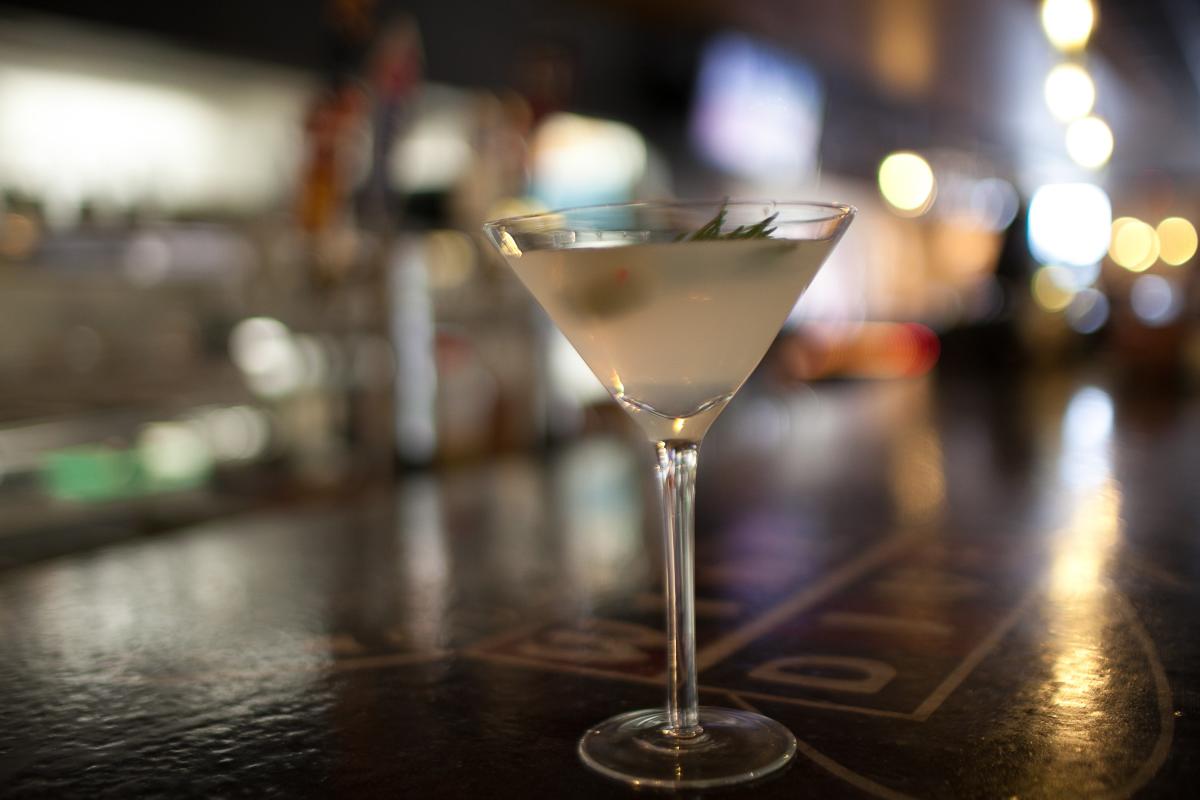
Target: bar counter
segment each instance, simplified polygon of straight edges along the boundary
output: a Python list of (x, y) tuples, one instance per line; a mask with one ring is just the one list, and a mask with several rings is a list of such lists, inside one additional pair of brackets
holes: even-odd
[[(702, 703), (760, 710), (789, 726), (800, 742), (788, 769), (751, 786), (716, 793), (757, 797), (1010, 798), (1186, 797), (1200, 784), (1200, 636), (1200, 404), (1183, 390), (1093, 376), (832, 383), (784, 392), (756, 386), (734, 401), (703, 447), (697, 497), (697, 627)], [(649, 450), (629, 436), (589, 437), (544, 453), (505, 456), (482, 464), (402, 475), (393, 486), (346, 502), (246, 513), (0, 571), (0, 797), (186, 797), (591, 798), (632, 794), (582, 767), (574, 748), (587, 727), (617, 712), (661, 704), (663, 664), (660, 559)]]

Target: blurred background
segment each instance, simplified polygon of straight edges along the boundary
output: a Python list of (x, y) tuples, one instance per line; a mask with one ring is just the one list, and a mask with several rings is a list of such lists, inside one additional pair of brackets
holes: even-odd
[[(838, 402), (810, 415), (815, 386), (901, 385), (904, 409), (955, 381), (994, 386), (1033, 380), (1052, 387), (1069, 374), (1146, 393), (1184, 391), (1200, 374), (1195, 265), (1200, 206), (1200, 8), (1188, 0), (843, 0), (655, 0), (531, 0), (495, 5), (452, 0), (312, 0), (167, 4), (129, 0), (0, 2), (0, 565), (250, 507), (321, 502), (388, 484), (399, 471), (447, 470), (606, 434), (637, 443), (606, 394), (479, 235), (484, 219), (554, 207), (650, 198), (739, 196), (849, 201), (861, 214), (752, 380), (724, 435), (749, 450), (808, 425), (817, 455), (835, 439), (839, 409), (914, 431), (895, 446), (921, 454), (919, 415)], [(1085, 414), (1080, 425), (1112, 424), (1110, 395), (1092, 387)]]

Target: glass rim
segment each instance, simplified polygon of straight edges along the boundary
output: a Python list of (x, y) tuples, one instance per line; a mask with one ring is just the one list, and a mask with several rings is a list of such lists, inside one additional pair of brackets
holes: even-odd
[(782, 201), (759, 199), (725, 199), (702, 200), (654, 200), (586, 205), (561, 208), (488, 220), (483, 223), (484, 229), (497, 229), (552, 216), (576, 212), (597, 211), (614, 209), (677, 208), (687, 208), (719, 206), (723, 207), (768, 206), (773, 208), (804, 207), (824, 209), (833, 212), (800, 221), (806, 224), (840, 220), (857, 214), (858, 210), (855, 206), (845, 203), (823, 201), (795, 200)]

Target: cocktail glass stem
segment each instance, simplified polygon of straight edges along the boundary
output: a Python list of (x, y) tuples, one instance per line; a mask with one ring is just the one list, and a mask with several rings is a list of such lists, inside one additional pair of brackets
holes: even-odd
[(698, 444), (690, 442), (660, 442), (656, 446), (662, 505), (664, 541), (664, 584), (667, 630), (667, 692), (666, 707), (669, 726), (665, 732), (681, 739), (693, 738), (703, 732), (699, 722), (694, 619), (694, 513), (695, 479), (698, 457)]

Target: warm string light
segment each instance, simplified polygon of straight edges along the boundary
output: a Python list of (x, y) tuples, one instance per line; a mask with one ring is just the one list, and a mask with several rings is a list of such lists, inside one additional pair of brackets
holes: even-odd
[[(1110, 306), (1107, 296), (1095, 286), (1104, 252), (1128, 269), (1147, 269), (1159, 256), (1159, 235), (1143, 223), (1129, 227), (1130, 217), (1112, 221), (1110, 204), (1099, 187), (1080, 184), (1042, 187), (1034, 196), (1043, 195), (1040, 209), (1031, 205), (1029, 236), (1031, 251), (1044, 265), (1035, 272), (1029, 288), (1036, 304), (1047, 312), (1062, 312), (1067, 325), (1081, 334), (1095, 333), (1107, 322)], [(1092, 0), (1042, 0), (1041, 23), (1048, 40), (1057, 50), (1071, 55), (1071, 59), (1055, 65), (1047, 75), (1042, 89), (1047, 108), (1056, 120), (1065, 124), (1064, 143), (1067, 154), (1077, 166), (1097, 171), (1109, 163), (1115, 147), (1111, 127), (1093, 112), (1097, 97), (1096, 86), (1089, 72), (1078, 61), (1096, 26), (1096, 8)], [(1093, 209), (1067, 201), (1073, 193), (1081, 199), (1096, 196)], [(1186, 235), (1181, 228), (1179, 254), (1186, 251)]]
[(1045, 101), (1052, 114), (1061, 122), (1069, 122), (1084, 117), (1090, 113), (1095, 103), (1096, 92), (1093, 80), (1084, 68), (1074, 63), (1061, 63), (1052, 68), (1046, 78), (1043, 88)]
[(920, 155), (910, 152), (896, 152), (889, 155), (881, 162), (878, 172), (878, 184), (882, 195), (892, 208), (907, 216), (918, 216), (928, 210), (932, 203), (936, 189), (936, 182), (932, 169), (927, 161)]
[(1113, 221), (1111, 229), (1111, 241), (1108, 253), (1114, 263), (1133, 272), (1144, 272), (1160, 260), (1169, 266), (1180, 266), (1193, 258), (1197, 251), (1198, 240), (1196, 230), (1192, 223), (1182, 217), (1169, 217), (1160, 221), (1157, 227), (1135, 217), (1120, 217)]
[(1088, 116), (1071, 122), (1066, 131), (1065, 140), (1068, 154), (1075, 163), (1088, 169), (1098, 169), (1108, 163), (1114, 149), (1114, 139), (1110, 128), (1103, 120), (1095, 116)]
[(1096, 20), (1096, 12), (1091, 0), (1044, 0), (1041, 9), (1041, 23), (1050, 42), (1060, 51), (1071, 52), (1082, 50), (1086, 45), (1094, 29)]
[(1135, 218), (1123, 217), (1113, 221), (1109, 257), (1118, 265), (1134, 272), (1142, 272), (1149, 268), (1158, 259), (1160, 246), (1157, 234), (1153, 228), (1144, 222)]
[(1070, 304), (1074, 297), (1074, 293), (1070, 285), (1070, 276), (1063, 266), (1055, 265), (1050, 265), (1039, 268), (1034, 275), (1031, 289), (1035, 300), (1040, 307), (1047, 311), (1056, 312), (1065, 310)]
[(1183, 309), (1183, 292), (1173, 279), (1165, 275), (1147, 272), (1159, 261), (1173, 267), (1184, 264), (1195, 255), (1197, 248), (1197, 233), (1191, 222), (1181, 217), (1167, 217), (1155, 227), (1135, 217), (1121, 217), (1113, 221), (1109, 256), (1114, 263), (1134, 273), (1139, 273), (1130, 286), (1129, 305), (1134, 317), (1144, 325), (1151, 328), (1169, 325), (1178, 319)]
[(1197, 253), (1198, 239), (1196, 229), (1188, 220), (1178, 217), (1170, 217), (1161, 221), (1157, 227), (1156, 231), (1160, 246), (1159, 256), (1164, 263), (1173, 266), (1179, 266), (1190, 260)]
[[(1064, 62), (1054, 67), (1047, 76), (1043, 88), (1046, 103), (1054, 118), (1069, 125), (1065, 133), (1065, 144), (1068, 155), (1077, 164), (1087, 169), (1096, 170), (1108, 163), (1114, 148), (1112, 131), (1104, 120), (1094, 115), (1088, 116), (1096, 103), (1096, 90), (1091, 75), (1078, 63)], [(1083, 51), (1096, 26), (1096, 10), (1092, 0), (1043, 0), (1041, 11), (1042, 27), (1051, 44), (1060, 51), (1075, 54)]]

